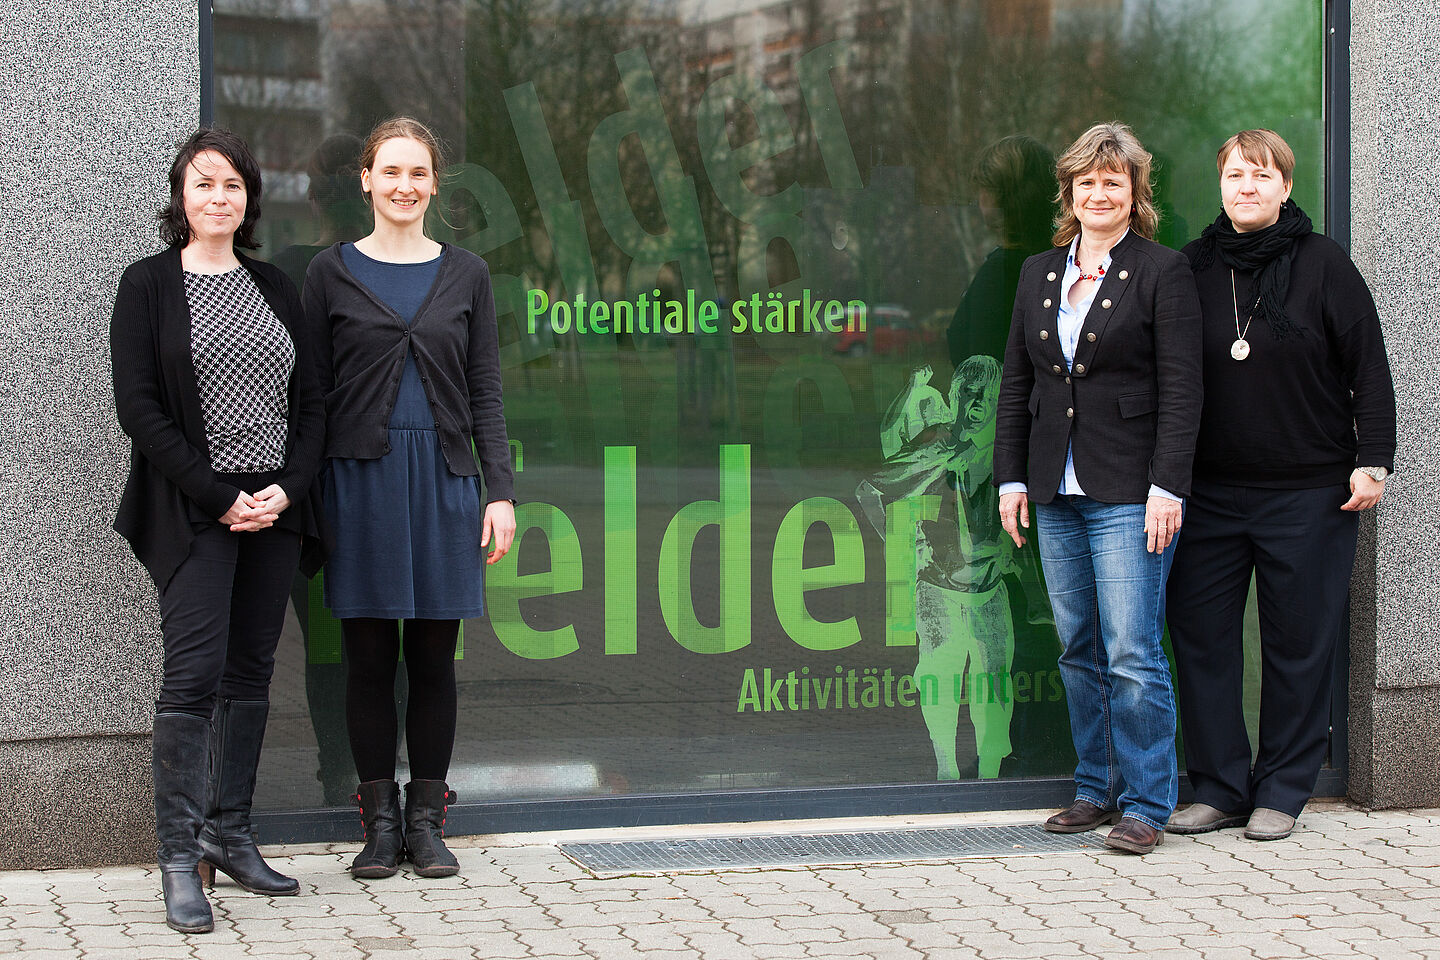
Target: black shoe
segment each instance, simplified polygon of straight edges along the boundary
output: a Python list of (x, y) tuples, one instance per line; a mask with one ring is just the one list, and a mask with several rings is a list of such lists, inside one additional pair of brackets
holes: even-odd
[(1119, 816), (1119, 812), (1114, 810), (1105, 810), (1087, 800), (1075, 800), (1071, 806), (1046, 820), (1043, 827), (1046, 831), (1060, 833), (1077, 833), (1091, 830), (1099, 826), (1114, 822)]
[(360, 808), (366, 843), (351, 865), (352, 876), (362, 879), (374, 879), (392, 876), (396, 873), (404, 850), (404, 836), (402, 831), (398, 784), (393, 780), (377, 780), (360, 783), (354, 798)]
[(274, 870), (263, 859), (255, 844), (250, 818), (256, 773), (268, 717), (269, 703), (265, 701), (245, 701), (220, 698), (214, 719), (209, 810), (200, 838), (203, 861), (224, 873), (249, 892), (274, 896), (291, 896), (299, 893), (299, 882)]
[(448, 806), (457, 799), (443, 780), (413, 780), (406, 786), (405, 833), (406, 854), (413, 864), (417, 875), (429, 878), (452, 876), (459, 872), (458, 861), (445, 845), (443, 839), (443, 827)]
[(153, 733), (152, 774), (154, 783), (158, 848), (157, 858), (161, 871), (167, 925), (180, 932), (201, 933), (212, 931), (214, 926), (212, 912), (205, 895), (198, 868), (201, 854), (198, 838), (203, 818), (203, 795), (207, 781), (210, 744), (210, 722), (204, 718), (178, 713), (157, 713)]

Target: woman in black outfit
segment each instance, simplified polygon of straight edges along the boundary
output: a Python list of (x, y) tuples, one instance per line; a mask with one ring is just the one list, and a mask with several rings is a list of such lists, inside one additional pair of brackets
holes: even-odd
[[(1376, 306), (1358, 270), (1337, 243), (1313, 231), (1310, 219), (1289, 199), (1295, 160), (1285, 140), (1269, 130), (1246, 130), (1229, 139), (1217, 153), (1223, 212), (1186, 250), (1194, 270), (1204, 322), (1204, 406), (1195, 459), (1193, 491), (1170, 581), (1168, 615), (1176, 661), (1187, 767), (1197, 802), (1170, 818), (1168, 832), (1197, 833), (1244, 824), (1251, 840), (1287, 837), (1312, 790), (1326, 753), (1332, 672), (1356, 545), (1358, 512), (1373, 507), (1381, 498), (1396, 448), (1395, 398)], [(1256, 580), (1263, 664), (1258, 753), (1253, 766), (1242, 708), (1242, 621), (1252, 572)]]
[(159, 854), (168, 925), (188, 933), (214, 929), (200, 874), (219, 868), (253, 893), (298, 894), (298, 883), (266, 866), (250, 833), (250, 806), (268, 711), (268, 689), (291, 582), (303, 541), (319, 545), (309, 497), (319, 463), (323, 414), (295, 287), (278, 269), (239, 254), (236, 247), (253, 247), (262, 191), (259, 168), (243, 141), (226, 131), (200, 130), (182, 146), (169, 171), (171, 198), (159, 219), (168, 250), (127, 267), (117, 292), (110, 332), (116, 409), (121, 426), (132, 439), (131, 467), (115, 524), (158, 586), (165, 669), (154, 723), (153, 764)]
[[(358, 241), (338, 243), (314, 257), (307, 274), (304, 297), (307, 319), (316, 331), (327, 416), (326, 506), (336, 543), (326, 569), (326, 603), (341, 622), (347, 668), (347, 718), (366, 843), (350, 869), (359, 879), (391, 876), (406, 855), (421, 876), (452, 876), (460, 866), (441, 838), (446, 809), (456, 798), (446, 783), (456, 727), (455, 647), (460, 620), (483, 613), (483, 568), (506, 554), (514, 534), (513, 477), (503, 410), (496, 319), (487, 265), (472, 253), (428, 238), (423, 221), (445, 163), (434, 134), (416, 120), (395, 117), (372, 130), (361, 157), (361, 186), (374, 211), (374, 231)], [(397, 718), (393, 700), (403, 621), (403, 651), (410, 688), (405, 723), (410, 772), (402, 831), (396, 770)]]

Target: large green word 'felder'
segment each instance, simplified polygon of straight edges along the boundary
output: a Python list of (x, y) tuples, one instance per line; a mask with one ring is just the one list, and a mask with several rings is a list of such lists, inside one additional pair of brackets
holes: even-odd
[[(751, 498), (750, 445), (734, 444), (720, 446), (719, 500), (697, 500), (681, 507), (666, 526), (653, 579), (641, 576), (637, 546), (637, 476), (634, 446), (606, 446), (604, 460), (603, 588), (604, 637), (582, 636), (573, 623), (547, 630), (528, 624), (524, 608), (528, 602), (584, 589), (583, 546), (572, 520), (556, 504), (524, 502), (516, 508), (517, 532), (511, 553), (489, 570), (486, 590), (491, 622), (500, 642), (512, 653), (528, 659), (554, 659), (579, 651), (581, 644), (602, 643), (605, 654), (638, 653), (638, 593), (642, 584), (654, 583), (668, 635), (683, 648), (698, 654), (723, 654), (751, 644), (753, 623), (751, 576), (754, 537)], [(788, 638), (803, 648), (820, 652), (858, 645), (863, 638), (855, 615), (838, 621), (817, 620), (806, 606), (805, 595), (811, 591), (866, 583), (864, 547), (858, 522), (850, 507), (830, 497), (810, 497), (793, 505), (778, 525), (770, 567), (776, 616)], [(938, 516), (939, 497), (923, 496), (886, 505), (885, 582), (885, 645), (915, 646), (916, 523)], [(720, 614), (717, 625), (702, 624), (695, 611), (692, 565), (698, 534), (711, 525), (719, 531), (718, 593)], [(806, 536), (816, 523), (825, 527), (833, 544), (833, 562), (808, 568), (802, 559)], [(521, 574), (519, 564), (529, 533), (539, 530), (549, 546), (549, 569)]]

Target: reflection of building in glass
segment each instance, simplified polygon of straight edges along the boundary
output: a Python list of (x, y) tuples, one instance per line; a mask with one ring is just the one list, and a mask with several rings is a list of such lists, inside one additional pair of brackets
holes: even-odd
[(267, 0), (219, 0), (214, 8), (215, 63), (215, 109), (218, 122), (246, 138), (261, 166), (264, 186), (264, 214), (259, 227), (266, 251), (295, 241), (295, 223), (307, 215), (305, 163), (326, 115), (325, 85), (320, 69), (322, 3), (318, 0), (289, 0), (283, 4)]

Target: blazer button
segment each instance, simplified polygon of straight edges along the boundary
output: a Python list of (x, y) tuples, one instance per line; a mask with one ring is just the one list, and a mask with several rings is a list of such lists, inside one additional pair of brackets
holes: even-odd
[(1052, 271), (1047, 274), (1047, 281), (1052, 281), (1056, 280), (1057, 274)]
[(1040, 340), (1048, 340), (1049, 336), (1048, 330), (1041, 330), (1039, 336)]
[(1128, 270), (1121, 270), (1118, 276), (1122, 280), (1128, 279)]
[(1071, 377), (1067, 376), (1065, 379), (1065, 383), (1067, 384), (1071, 384)]
[(1109, 309), (1112, 305), (1112, 301), (1109, 299), (1104, 299), (1101, 304), (1102, 308)]
[(440, 425), (438, 421), (435, 421), (434, 425), (437, 430), (440, 426)]
[(1066, 414), (1068, 418), (1073, 418), (1074, 413), (1073, 408), (1067, 408)]
[(1087, 333), (1087, 340), (1092, 343), (1096, 341), (1097, 337), (1094, 332)]
[(1083, 375), (1085, 372), (1085, 368), (1084, 364), (1079, 364), (1077, 363), (1074, 368), (1075, 373)]
[(1057, 374), (1061, 373), (1062, 369), (1060, 365), (1052, 365), (1052, 371)]
[(1043, 307), (1048, 308), (1052, 305), (1052, 301), (1050, 298), (1046, 298), (1043, 302)]

